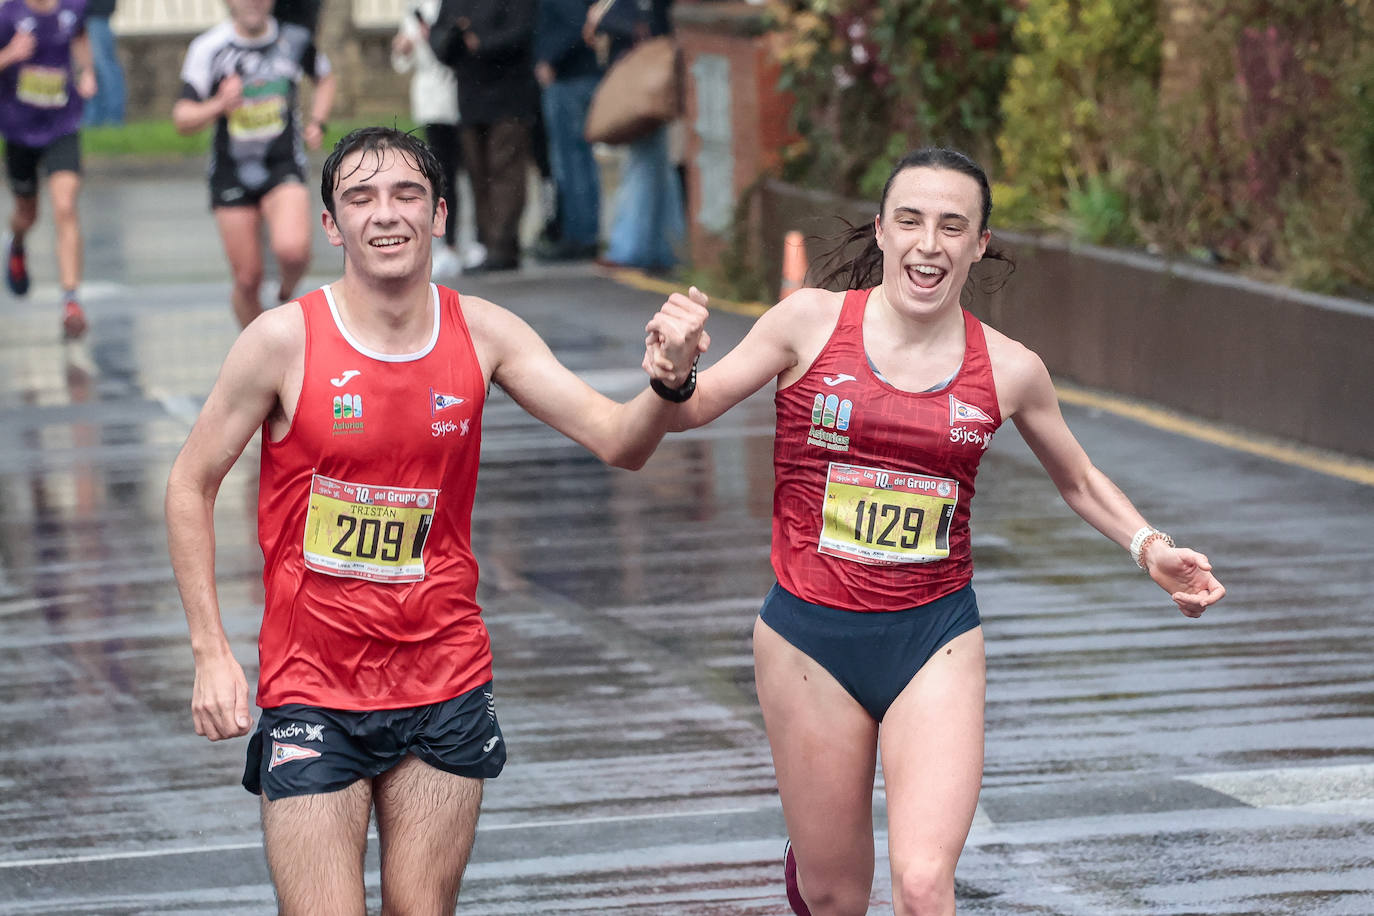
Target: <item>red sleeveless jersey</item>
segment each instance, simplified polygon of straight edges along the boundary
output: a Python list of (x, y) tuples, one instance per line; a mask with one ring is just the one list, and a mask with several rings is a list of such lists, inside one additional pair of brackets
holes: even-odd
[(877, 376), (871, 367), (863, 344), (863, 315), (871, 289), (848, 291), (834, 332), (805, 375), (775, 395), (777, 422), (774, 453), (775, 487), (771, 560), (780, 585), (808, 602), (857, 611), (889, 611), (915, 607), (956, 591), (971, 580), (970, 507), (978, 465), (1001, 419), (982, 323), (964, 311), (966, 345), (962, 365), (951, 383), (932, 392), (903, 392)]
[(471, 511), (478, 470), (485, 383), (456, 291), (431, 286), (436, 318), (434, 335), (422, 351), (404, 356), (368, 351), (346, 332), (326, 288), (300, 299), (306, 326), (304, 372), (300, 397), (287, 436), (273, 444), (264, 428), (258, 511), (259, 540), (264, 554), (265, 607), (259, 642), (260, 668), (257, 701), (264, 709), (292, 702), (348, 710), (371, 710), (424, 705), (452, 698), (491, 679), (490, 643), (476, 600), (477, 566), (471, 550)]

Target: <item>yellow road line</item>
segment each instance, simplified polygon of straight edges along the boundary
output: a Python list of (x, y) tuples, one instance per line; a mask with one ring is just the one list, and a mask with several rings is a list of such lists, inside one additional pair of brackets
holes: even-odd
[[(1254, 434), (1225, 429), (1213, 423), (1163, 408), (1063, 383), (1055, 383), (1059, 398), (1064, 403), (1101, 410), (1130, 419), (1148, 426), (1364, 485), (1374, 486), (1374, 463), (1328, 451), (1288, 443)], [(683, 290), (680, 285), (651, 277), (638, 270), (624, 268), (609, 271), (612, 278), (629, 286), (666, 295)], [(768, 309), (770, 305), (754, 302), (739, 303), (713, 297), (710, 308), (731, 313), (757, 317)]]
[[(613, 268), (602, 272), (616, 281), (638, 289), (660, 293), (666, 296), (674, 292), (686, 292), (687, 286), (652, 277), (636, 269), (630, 268)], [(762, 315), (770, 306), (764, 303), (752, 302), (742, 303), (711, 296), (710, 301), (710, 308), (714, 310), (755, 317)]]
[(1225, 429), (1209, 421), (1205, 421), (1163, 408), (1148, 405), (1122, 397), (1076, 387), (1065, 383), (1056, 383), (1056, 389), (1061, 402), (1105, 411), (1159, 429), (1364, 485), (1374, 486), (1374, 463), (1328, 451), (1292, 444), (1254, 434)]

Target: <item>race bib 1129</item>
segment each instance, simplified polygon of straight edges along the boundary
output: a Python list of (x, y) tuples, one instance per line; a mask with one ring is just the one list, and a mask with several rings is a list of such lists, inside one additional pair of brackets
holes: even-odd
[(950, 528), (960, 493), (957, 480), (832, 462), (829, 466), (822, 513), (822, 526), (818, 546), (819, 552), (871, 565), (890, 565), (930, 562), (948, 557)]

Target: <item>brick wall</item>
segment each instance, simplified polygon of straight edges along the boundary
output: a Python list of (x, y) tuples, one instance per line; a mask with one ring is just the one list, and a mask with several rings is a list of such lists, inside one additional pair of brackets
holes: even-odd
[(700, 263), (713, 261), (726, 246), (734, 207), (761, 178), (777, 172), (780, 151), (789, 138), (788, 119), (790, 100), (777, 90), (778, 68), (769, 58), (764, 35), (766, 20), (762, 7), (744, 2), (716, 2), (678, 5), (674, 12), (675, 29), (683, 54), (687, 85), (685, 119), (687, 130), (686, 160), (688, 193), (689, 240), (693, 259)]

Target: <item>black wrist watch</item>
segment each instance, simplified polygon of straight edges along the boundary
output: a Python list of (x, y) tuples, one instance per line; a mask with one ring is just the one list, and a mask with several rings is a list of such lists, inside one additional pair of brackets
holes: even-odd
[(651, 389), (661, 398), (674, 403), (684, 402), (692, 396), (696, 387), (698, 355), (694, 360), (688, 376), (684, 383), (676, 388), (669, 387), (657, 379), (651, 379), (650, 384)]

